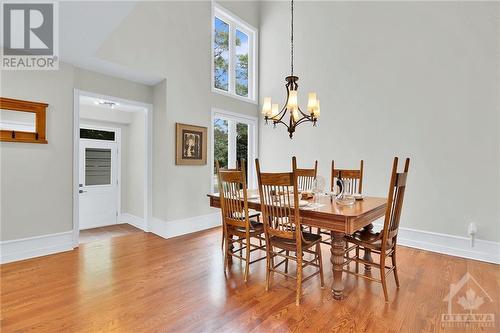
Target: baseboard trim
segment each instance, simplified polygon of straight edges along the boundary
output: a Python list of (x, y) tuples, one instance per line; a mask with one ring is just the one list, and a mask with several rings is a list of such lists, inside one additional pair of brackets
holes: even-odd
[(145, 219), (128, 213), (122, 213), (120, 218), (120, 222), (129, 224), (144, 231), (146, 231), (146, 226)]
[(166, 221), (156, 218), (151, 219), (150, 231), (159, 236), (165, 238), (170, 238), (195, 232), (215, 227), (221, 225), (221, 218), (220, 213), (211, 213), (213, 214), (202, 215), (184, 219), (170, 221)]
[[(399, 228), (398, 239), (398, 244), (400, 245), (438, 253), (465, 258), (470, 259), (493, 263), (500, 264), (500, 242), (496, 242), (477, 239), (474, 242), (474, 247), (471, 247), (471, 243), (469, 238), (446, 234), (432, 232), (408, 228)], [(381, 228), (382, 224), (374, 224), (376, 228)]]
[(57, 233), (27, 238), (4, 241), (0, 242), (0, 263), (3, 264), (16, 261), (62, 252), (68, 251), (73, 249), (73, 231), (66, 231), (68, 232)]

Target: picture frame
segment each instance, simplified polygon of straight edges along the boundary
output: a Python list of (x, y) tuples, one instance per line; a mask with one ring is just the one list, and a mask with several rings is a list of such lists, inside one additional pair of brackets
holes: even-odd
[(176, 165), (207, 165), (207, 127), (178, 123), (176, 123)]

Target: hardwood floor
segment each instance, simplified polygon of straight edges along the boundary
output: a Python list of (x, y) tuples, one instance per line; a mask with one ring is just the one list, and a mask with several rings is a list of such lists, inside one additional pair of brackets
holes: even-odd
[(129, 224), (123, 223), (124, 224), (119, 224), (108, 226), (89, 229), (81, 230), (79, 234), (79, 243), (82, 244), (99, 240), (104, 240), (109, 239), (113, 237), (122, 236), (137, 232), (142, 233), (143, 231)]
[[(399, 247), (398, 257), (401, 288), (397, 291), (392, 275), (388, 279), (389, 303), (385, 303), (380, 284), (351, 276), (344, 276), (346, 298), (342, 301), (333, 301), (330, 288), (332, 280), (328, 247), (323, 248), (326, 288), (321, 290), (319, 277), (304, 283), (302, 305), (295, 306), (295, 281), (275, 274), (269, 292), (265, 292), (265, 260), (250, 266), (249, 283), (243, 283), (243, 266), (235, 259), (230, 272), (225, 277), (220, 242), (221, 229), (217, 228), (167, 240), (148, 233), (136, 233), (81, 245), (77, 250), (1, 266), (1, 332), (249, 332), (435, 332), (498, 332), (500, 301), (500, 266), (407, 248)], [(447, 312), (447, 303), (442, 300), (449, 293), (450, 283), (457, 283), (466, 272), (470, 273), (493, 299), (493, 304), (484, 295), (479, 313), (496, 313), (496, 328), (440, 328), (440, 315)], [(470, 280), (466, 287), (471, 287), (480, 293)], [(452, 308), (460, 310), (460, 305), (455, 301)]]

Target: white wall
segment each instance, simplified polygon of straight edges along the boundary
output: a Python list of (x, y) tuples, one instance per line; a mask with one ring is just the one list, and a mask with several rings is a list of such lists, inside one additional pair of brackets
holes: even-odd
[[(211, 169), (209, 165), (201, 166), (175, 166), (175, 123), (179, 122), (209, 127), (211, 108), (215, 107), (248, 115), (257, 115), (257, 105), (241, 101), (211, 92), (211, 61), (210, 57), (211, 39), (211, 2), (145, 2), (139, 4), (106, 41), (100, 49), (97, 55), (101, 59), (146, 72), (156, 73), (167, 79), (155, 87), (153, 186), (153, 216), (163, 221), (179, 220), (215, 212), (210, 208), (206, 195), (210, 190)], [(258, 2), (237, 2), (221, 3), (254, 26), (258, 26)]]
[[(386, 196), (391, 162), (394, 156), (411, 157), (410, 173), (401, 226), (448, 234), (466, 236), (467, 224), (472, 221), (478, 224), (478, 238), (500, 241), (500, 174), (499, 72), (500, 68), (499, 3), (451, 2), (296, 2), (295, 71), (300, 78), (299, 99), (304, 106), (308, 91), (316, 91), (321, 99), (322, 113), (317, 129), (305, 124), (299, 127), (292, 141), (283, 127), (262, 126), (260, 142), (261, 164), (264, 170), (290, 168), (290, 156), (297, 155), (299, 164), (311, 164), (314, 159), (319, 159), (319, 173), (329, 179), (329, 165), (334, 158), (339, 167), (357, 167), (360, 159), (365, 159), (365, 193), (373, 195)], [(284, 93), (283, 79), (289, 72), (289, 2), (263, 2), (261, 6), (260, 97), (271, 96), (282, 104)]]

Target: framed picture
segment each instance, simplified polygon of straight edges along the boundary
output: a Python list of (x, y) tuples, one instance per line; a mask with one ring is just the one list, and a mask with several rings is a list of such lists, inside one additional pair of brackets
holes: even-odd
[(198, 126), (176, 123), (176, 165), (205, 165), (207, 162), (207, 128)]

